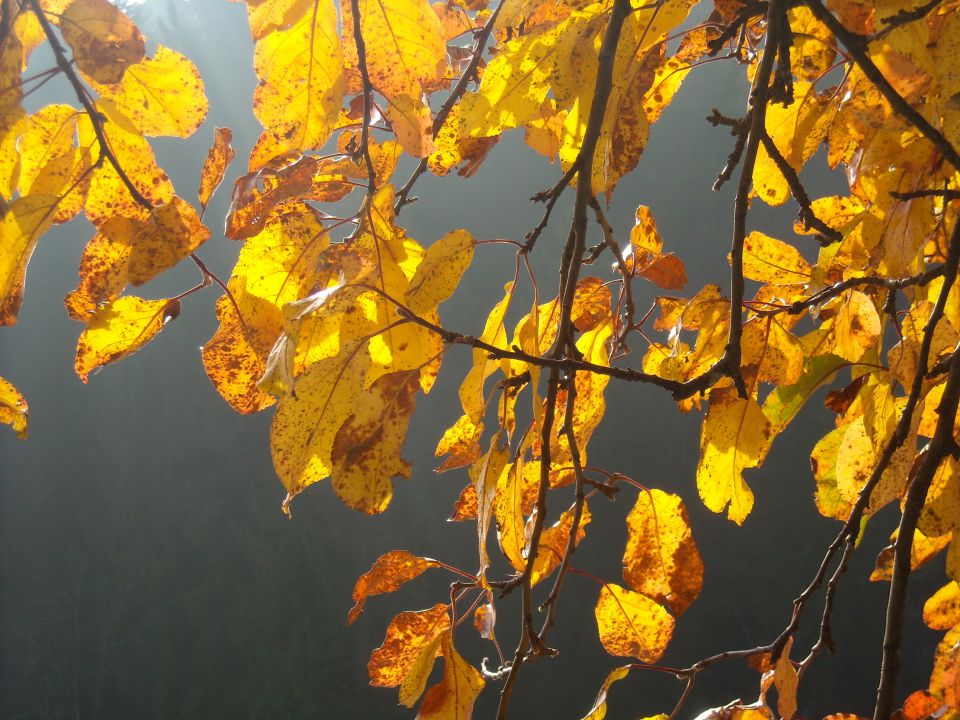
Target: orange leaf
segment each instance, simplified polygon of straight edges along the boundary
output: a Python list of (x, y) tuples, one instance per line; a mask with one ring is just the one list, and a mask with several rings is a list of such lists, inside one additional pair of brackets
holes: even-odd
[(414, 579), (428, 569), (440, 566), (435, 560), (416, 556), (405, 550), (393, 550), (379, 557), (369, 571), (360, 577), (355, 584), (353, 592), (354, 605), (348, 613), (348, 624), (352, 624), (363, 612), (366, 600), (369, 596), (393, 592), (406, 583)]
[(457, 653), (453, 646), (452, 632), (446, 632), (441, 638), (441, 646), (444, 657), (444, 674), (441, 682), (429, 689), (423, 699), (417, 715), (417, 720), (470, 720), (475, 701), (485, 684), (483, 676)]
[(686, 509), (680, 497), (655, 489), (648, 492), (642, 490), (627, 518), (628, 539), (623, 559), (624, 578), (633, 589), (661, 602), (666, 602), (678, 618), (699, 595), (703, 581), (703, 563), (691, 533)]
[(450, 619), (448, 605), (438, 604), (427, 610), (402, 612), (395, 617), (388, 626), (385, 639), (381, 646), (372, 652), (368, 665), (368, 670), (371, 685), (379, 687), (399, 687), (413, 666), (422, 649), (430, 644), (443, 633), (450, 629)]
[(214, 144), (208, 151), (201, 174), (200, 183), (198, 194), (201, 208), (205, 210), (208, 202), (222, 181), (227, 168), (236, 154), (230, 143), (232, 139), (232, 131), (228, 128), (214, 128)]

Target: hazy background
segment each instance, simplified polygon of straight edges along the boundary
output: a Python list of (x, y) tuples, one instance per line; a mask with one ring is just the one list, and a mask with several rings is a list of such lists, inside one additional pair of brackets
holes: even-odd
[[(394, 613), (442, 602), (451, 578), (436, 571), (392, 596), (374, 598), (355, 627), (344, 627), (353, 581), (383, 552), (400, 547), (472, 569), (476, 545), (473, 526), (445, 523), (466, 473), (433, 474), (432, 450), (442, 430), (460, 416), (456, 392), (470, 351), (453, 349), (429, 399), (420, 398), (405, 455), (415, 463), (411, 481), (397, 483), (395, 500), (384, 515), (369, 519), (344, 508), (324, 481), (296, 498), (291, 522), (279, 512), (284, 492), (273, 471), (268, 448), (269, 411), (254, 417), (237, 416), (221, 400), (203, 374), (198, 349), (215, 330), (213, 289), (186, 299), (181, 317), (143, 351), (80, 384), (71, 367), (80, 326), (66, 318), (61, 298), (76, 285), (79, 256), (93, 229), (82, 220), (44, 235), (31, 263), (20, 324), (0, 332), (0, 373), (23, 391), (31, 406), (30, 440), (22, 443), (0, 428), (0, 718), (413, 718), (414, 712), (396, 706), (396, 691), (368, 688), (365, 663)], [(792, 599), (810, 578), (838, 525), (816, 515), (808, 451), (833, 421), (815, 399), (773, 448), (764, 468), (746, 476), (757, 497), (754, 511), (741, 529), (702, 508), (694, 484), (701, 415), (681, 416), (663, 391), (613, 384), (607, 392), (608, 415), (590, 445), (590, 462), (685, 496), (706, 569), (705, 592), (681, 620), (663, 663), (685, 665), (714, 652), (769, 642), (789, 619)], [(656, 127), (638, 172), (620, 184), (609, 215), (624, 238), (637, 204), (651, 205), (668, 248), (680, 254), (691, 276), (687, 295), (708, 280), (726, 285), (732, 187), (715, 194), (709, 189), (730, 150), (731, 137), (703, 121), (712, 107), (737, 115), (744, 104), (739, 67), (714, 62), (693, 73)], [(255, 81), (244, 5), (211, 0), (148, 0), (129, 9), (149, 39), (183, 52), (199, 66), (212, 107), (205, 124), (190, 141), (157, 141), (158, 157), (184, 198), (195, 201), (199, 170), (215, 126), (231, 126), (239, 157), (205, 217), (215, 235), (199, 253), (225, 279), (239, 248), (220, 234), (231, 186), (259, 132), (249, 107)], [(482, 238), (521, 238), (541, 214), (526, 198), (553, 183), (559, 172), (512, 137), (500, 143), (473, 179), (423, 177), (416, 192), (423, 199), (399, 217), (411, 235), (426, 245), (458, 226)], [(833, 622), (839, 653), (819, 660), (801, 688), (800, 712), (811, 719), (833, 710), (871, 714), (887, 584), (867, 584), (866, 578), (897, 514), (890, 510), (874, 520), (840, 590)], [(569, 577), (552, 641), (561, 656), (523, 668), (511, 716), (529, 718), (579, 718), (588, 710), (606, 673), (621, 662), (600, 649), (592, 611), (599, 587), (582, 577)], [(485, 245), (442, 316), (452, 328), (478, 334), (514, 263), (510, 248)], [(625, 537), (623, 519), (634, 498), (626, 488), (617, 502), (592, 501), (593, 522), (575, 564), (617, 582)], [(902, 688), (925, 687), (937, 636), (917, 621), (923, 600), (942, 582), (942, 562), (915, 574)], [(609, 718), (638, 717), (671, 710), (682, 685), (665, 674), (635, 672), (611, 691)], [(757, 691), (758, 675), (739, 661), (704, 671), (682, 717)], [(551, 275), (569, 220), (569, 205), (560, 205), (535, 254), (544, 295), (555, 285)], [(169, 296), (196, 283), (196, 272), (186, 262), (147, 288), (151, 297)], [(750, 226), (786, 236), (795, 207), (775, 213), (758, 205)], [(512, 599), (501, 604), (497, 632), (506, 653), (512, 651), (517, 631)], [(473, 663), (495, 651), (464, 626), (457, 645)], [(59, 80), (30, 102), (76, 102)], [(491, 718), (500, 689), (491, 685), (480, 697), (475, 718)], [(840, 191), (839, 180), (812, 172), (814, 195)], [(638, 285), (638, 307), (646, 309), (656, 292)], [(49, 67), (49, 57), (38, 53), (30, 71)], [(820, 607), (811, 605), (808, 625), (817, 626)], [(607, 274), (605, 259), (593, 272)]]

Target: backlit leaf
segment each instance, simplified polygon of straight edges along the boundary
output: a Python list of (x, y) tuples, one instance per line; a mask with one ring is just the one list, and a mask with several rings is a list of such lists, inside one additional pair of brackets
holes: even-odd
[(31, 195), (14, 200), (6, 209), (0, 221), (0, 326), (15, 324), (23, 298), (26, 269), (39, 238), (51, 225), (56, 209), (54, 197), (40, 195)]
[(60, 18), (60, 28), (64, 38), (70, 46), (79, 69), (96, 81), (102, 83), (115, 83), (121, 80), (127, 68), (143, 59), (144, 53), (144, 39), (135, 24), (112, 3), (107, 0), (73, 0), (65, 9)]
[(192, 62), (178, 52), (159, 44), (153, 58), (146, 58), (128, 67), (119, 83), (112, 85), (93, 85), (101, 97), (111, 99), (120, 111), (146, 136), (159, 136), (188, 137), (200, 126), (207, 114), (208, 104), (200, 74)]
[(773, 438), (773, 429), (760, 407), (754, 400), (739, 398), (733, 388), (711, 391), (709, 407), (703, 426), (700, 447), (701, 456), (697, 471), (697, 484), (700, 495), (707, 507), (717, 513), (727, 509), (728, 518), (740, 525), (753, 508), (753, 494), (743, 480), (742, 473), (744, 469), (756, 467), (762, 464)]
[(393, 550), (379, 557), (369, 571), (358, 579), (353, 590), (354, 605), (348, 613), (348, 624), (352, 624), (362, 613), (367, 598), (372, 595), (394, 592), (404, 584), (414, 579), (427, 570), (439, 566), (435, 560), (416, 556), (405, 550)]
[(925, 603), (923, 609), (923, 618), (926, 625), (934, 630), (949, 630), (960, 623), (960, 584), (952, 580), (935, 592)]
[(669, 606), (675, 616), (682, 615), (699, 594), (703, 583), (703, 563), (691, 532), (685, 506), (679, 496), (654, 489), (647, 492), (642, 490), (627, 518), (627, 544), (623, 559), (624, 578), (631, 588)]
[(612, 655), (634, 657), (646, 663), (654, 663), (662, 656), (672, 636), (675, 619), (659, 604), (643, 594), (631, 591), (614, 584), (605, 584), (602, 588), (595, 610), (600, 640), (605, 650)]
[(393, 495), (391, 477), (398, 476), (409, 478), (411, 464), (400, 456), (414, 406), (414, 396), (419, 388), (418, 372), (398, 372), (380, 376), (369, 389), (352, 399), (352, 412), (336, 432), (331, 452), (333, 489), (343, 502), (351, 508), (369, 514), (375, 514), (385, 510)]
[(335, 6), (331, 0), (317, 0), (310, 11), (306, 12), (289, 27), (269, 33), (257, 42), (254, 57), (254, 69), (260, 81), (254, 94), (254, 113), (272, 139), (270, 157), (294, 150), (307, 150), (321, 147), (329, 137), (339, 115), (344, 90), (343, 71), (343, 50), (337, 28), (338, 19)]
[(612, 684), (617, 681), (624, 679), (629, 673), (631, 669), (631, 665), (626, 665), (614, 669), (607, 675), (599, 691), (593, 706), (589, 712), (581, 720), (605, 720), (607, 711), (606, 697)]
[(383, 644), (372, 652), (368, 665), (370, 684), (377, 687), (398, 687), (413, 667), (422, 649), (430, 644), (442, 634), (450, 629), (450, 617), (448, 607), (442, 603), (425, 610), (402, 612), (393, 619), (387, 629)]
[(110, 218), (100, 225), (95, 236), (86, 246), (80, 265), (80, 282), (78, 288), (69, 294), (65, 301), (69, 313), (74, 319), (83, 320), (96, 310), (102, 303), (116, 298), (128, 284), (141, 286), (187, 257), (210, 237), (210, 232), (200, 221), (194, 209), (179, 197), (174, 197), (170, 202), (157, 207), (143, 219), (118, 216)]
[(754, 230), (745, 238), (743, 250), (743, 269), (744, 277), (766, 283), (785, 284), (804, 282), (810, 279), (811, 268), (797, 250), (788, 244)]
[(17, 389), (7, 380), (0, 376), (0, 424), (9, 425), (19, 438), (23, 439), (27, 438), (28, 420), (29, 412), (27, 402)]
[(101, 307), (89, 320), (78, 341), (75, 369), (81, 380), (86, 383), (91, 372), (107, 364), (124, 358), (136, 352), (159, 333), (168, 321), (176, 318), (180, 311), (180, 303), (176, 300), (146, 300), (133, 296), (124, 296)]
[(453, 230), (428, 248), (423, 260), (418, 267), (406, 291), (406, 304), (415, 314), (434, 309), (453, 294), (463, 274), (472, 261), (475, 243), (470, 233), (465, 230)]
[(205, 209), (210, 199), (222, 181), (227, 168), (236, 154), (230, 143), (232, 139), (232, 131), (228, 128), (214, 128), (214, 144), (208, 151), (201, 174), (198, 196), (201, 208)]
[[(443, 27), (427, 0), (359, 0), (362, 33), (365, 40), (368, 73), (374, 88), (388, 97), (404, 96), (418, 100), (423, 92), (437, 89), (446, 69), (446, 52)], [(354, 31), (352, 10), (349, 0), (343, 0), (340, 4), (348, 67), (357, 67), (356, 50), (353, 44)]]
[(933, 669), (930, 681), (930, 692), (953, 710), (960, 710), (960, 627), (955, 627), (948, 631), (936, 649)]
[(444, 658), (444, 673), (440, 683), (430, 688), (424, 696), (417, 715), (417, 720), (470, 720), (475, 701), (485, 684), (483, 676), (457, 653), (453, 646), (452, 632), (446, 632), (441, 639), (441, 647)]

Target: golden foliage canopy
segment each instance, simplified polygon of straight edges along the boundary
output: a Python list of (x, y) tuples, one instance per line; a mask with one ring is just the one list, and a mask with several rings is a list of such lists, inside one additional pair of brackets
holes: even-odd
[[(258, 82), (251, 109), (263, 130), (233, 188), (224, 235), (242, 245), (230, 278), (220, 279), (199, 256), (211, 235), (203, 215), (235, 156), (230, 129), (214, 128), (194, 207), (159, 166), (148, 137), (188, 138), (204, 125), (208, 107), (203, 80), (191, 60), (165, 46), (148, 47), (138, 27), (110, 0), (0, 0), (0, 326), (17, 323), (31, 255), (47, 230), (83, 214), (94, 227), (65, 309), (80, 324), (75, 370), (81, 380), (142, 349), (211, 288), (220, 325), (202, 350), (204, 368), (223, 399), (241, 414), (274, 409), (269, 443), (288, 514), (295, 496), (327, 477), (343, 503), (368, 515), (387, 510), (398, 478), (414, 473), (402, 453), (419, 394), (432, 391), (445, 355), (464, 345), (473, 355), (436, 450), (441, 471), (467, 470), (452, 519), (476, 522), (477, 558), (456, 565), (397, 550), (386, 553), (356, 583), (348, 622), (356, 621), (370, 596), (394, 592), (432, 568), (457, 576), (449, 601), (395, 616), (368, 666), (372, 685), (399, 688), (399, 701), (425, 719), (468, 719), (484, 685), (504, 680), (498, 717), (505, 717), (520, 670), (531, 658), (556, 654), (548, 644), (565, 578), (574, 573), (597, 581), (597, 641), (612, 655), (634, 660), (609, 672), (585, 718), (602, 720), (611, 687), (635, 669), (663, 669), (691, 686), (698, 674), (722, 659), (745, 658), (761, 672), (759, 698), (707, 710), (700, 718), (790, 718), (803, 709), (803, 675), (827, 646), (833, 599), (864, 526), (884, 505), (900, 505), (900, 519), (872, 577), (891, 584), (876, 719), (891, 717), (909, 571), (945, 552), (948, 581), (923, 607), (924, 622), (946, 634), (935, 655), (930, 683), (908, 697), (902, 718), (960, 716), (960, 566), (957, 407), (960, 400), (960, 74), (960, 4), (955, 0), (823, 1), (563, 0), (246, 0)], [(703, 414), (695, 484), (705, 507), (743, 525), (757, 509), (749, 483), (773, 445), (821, 387), (836, 424), (810, 450), (814, 500), (820, 513), (843, 524), (782, 633), (770, 642), (674, 668), (658, 666), (681, 616), (699, 596), (705, 574), (684, 498), (587, 462), (588, 448), (602, 424), (610, 384), (649, 384), (670, 393), (681, 411)], [(687, 270), (641, 196), (632, 227), (614, 227), (605, 212), (621, 178), (633, 171), (686, 76), (718, 59), (743, 66), (749, 86), (740, 117), (708, 116), (734, 136), (716, 188), (737, 176), (727, 280), (688, 289)], [(472, 175), (504, 133), (522, 130), (527, 145), (559, 166), (560, 179), (533, 198), (544, 205), (542, 221), (522, 238), (476, 238), (463, 228), (443, 228), (436, 239), (410, 237), (400, 217), (423, 173)], [(478, 253), (515, 251), (501, 299), (485, 311), (479, 335), (443, 324), (440, 314)], [(626, 525), (622, 585), (573, 565), (574, 553), (590, 539), (591, 500), (634, 494)], [(513, 591), (521, 595), (522, 627), (512, 659), (480, 671), (453, 646), (475, 607), (475, 629), (500, 652), (494, 632), (498, 600)], [(574, 198), (554, 292), (528, 261), (563, 194)], [(799, 209), (793, 235), (774, 237), (750, 226), (750, 205), (792, 203)], [(819, 157), (846, 177), (846, 193), (810, 198), (802, 171)], [(37, 77), (65, 76), (74, 95), (31, 112), (23, 103)], [(153, 279), (183, 262), (197, 267), (199, 283), (172, 297), (151, 297)], [(0, 422), (27, 437), (27, 400), (0, 377)], [(823, 589), (821, 630), (802, 661), (790, 659), (819, 587)], [(26, 71), (32, 52), (46, 42), (56, 65), (31, 78)], [(664, 291), (647, 314), (640, 316), (639, 293)], [(427, 688), (437, 655), (444, 657), (441, 679)]]

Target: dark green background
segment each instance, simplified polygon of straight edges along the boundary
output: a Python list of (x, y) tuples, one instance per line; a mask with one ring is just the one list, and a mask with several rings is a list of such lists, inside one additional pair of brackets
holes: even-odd
[[(476, 544), (471, 526), (444, 522), (466, 478), (463, 472), (435, 475), (432, 450), (442, 430), (460, 415), (456, 391), (469, 355), (465, 348), (449, 352), (438, 386), (418, 406), (406, 452), (415, 469), (385, 514), (369, 519), (346, 509), (323, 482), (296, 498), (291, 522), (279, 512), (284, 493), (272, 470), (268, 446), (269, 411), (255, 417), (239, 417), (223, 403), (203, 374), (198, 349), (215, 330), (212, 290), (185, 300), (182, 315), (142, 352), (81, 383), (72, 371), (74, 344), (81, 327), (66, 318), (61, 299), (76, 284), (78, 259), (93, 230), (82, 220), (44, 236), (31, 263), (20, 324), (0, 332), (0, 373), (24, 392), (31, 406), (31, 438), (25, 443), (0, 430), (0, 718), (412, 718), (415, 713), (396, 706), (396, 691), (368, 688), (365, 663), (394, 613), (442, 602), (450, 578), (435, 572), (389, 597), (375, 598), (355, 627), (344, 627), (353, 581), (383, 552), (400, 547), (472, 568)], [(608, 416), (590, 445), (590, 462), (684, 496), (706, 567), (705, 592), (680, 622), (664, 663), (686, 664), (711, 653), (770, 641), (789, 619), (790, 601), (811, 576), (838, 525), (816, 515), (808, 451), (833, 421), (816, 400), (774, 446), (764, 468), (746, 476), (757, 497), (754, 511), (741, 529), (701, 507), (694, 481), (701, 417), (680, 415), (663, 391), (613, 384), (607, 392)], [(688, 265), (691, 292), (708, 280), (726, 285), (731, 188), (713, 194), (709, 187), (729, 152), (731, 137), (702, 120), (714, 106), (735, 115), (745, 103), (739, 67), (715, 62), (693, 73), (656, 128), (638, 172), (620, 184), (609, 216), (624, 234), (639, 203), (651, 206), (667, 243)], [(206, 217), (215, 234), (200, 253), (225, 278), (239, 247), (220, 235), (230, 188), (259, 132), (250, 110), (254, 79), (244, 5), (210, 0), (150, 0), (129, 10), (149, 38), (183, 52), (201, 68), (212, 107), (206, 123), (191, 140), (156, 142), (157, 155), (183, 196), (193, 200), (202, 159), (216, 126), (231, 126), (239, 158)], [(541, 214), (526, 198), (554, 182), (557, 170), (512, 137), (502, 142), (473, 179), (424, 177), (417, 188), (422, 201), (404, 211), (399, 221), (425, 245), (457, 226), (481, 238), (521, 238)], [(865, 582), (875, 555), (897, 517), (890, 509), (873, 522), (842, 586), (833, 618), (840, 654), (820, 659), (801, 687), (801, 713), (813, 719), (831, 710), (871, 714), (887, 585)], [(579, 718), (587, 711), (606, 672), (621, 662), (601, 650), (591, 610), (599, 588), (584, 577), (569, 578), (553, 643), (561, 656), (523, 669), (512, 718)], [(442, 316), (450, 327), (478, 334), (513, 265), (510, 248), (485, 245)], [(625, 538), (622, 520), (633, 500), (628, 488), (615, 505), (598, 498), (577, 565), (616, 582)], [(942, 563), (919, 572), (910, 601), (903, 688), (925, 686), (937, 637), (916, 620), (924, 598), (942, 581)], [(641, 717), (670, 709), (682, 687), (668, 675), (635, 673), (612, 691), (609, 718)], [(757, 674), (739, 662), (705, 671), (682, 717), (757, 691)], [(547, 293), (570, 213), (562, 203), (535, 253), (541, 285)], [(197, 273), (186, 263), (147, 288), (151, 297), (169, 296), (194, 284)], [(751, 226), (787, 236), (793, 206), (776, 213), (758, 206)], [(517, 632), (514, 599), (501, 603), (498, 636), (509, 651)], [(472, 662), (495, 652), (464, 626), (457, 645)], [(816, 196), (842, 190), (817, 158), (808, 179)], [(64, 83), (53, 83), (31, 103), (73, 102)], [(475, 717), (491, 718), (499, 689), (491, 686), (481, 695)], [(638, 307), (647, 308), (656, 291), (638, 287)], [(38, 53), (30, 71), (47, 67), (48, 57)], [(594, 272), (607, 274), (605, 259)]]

